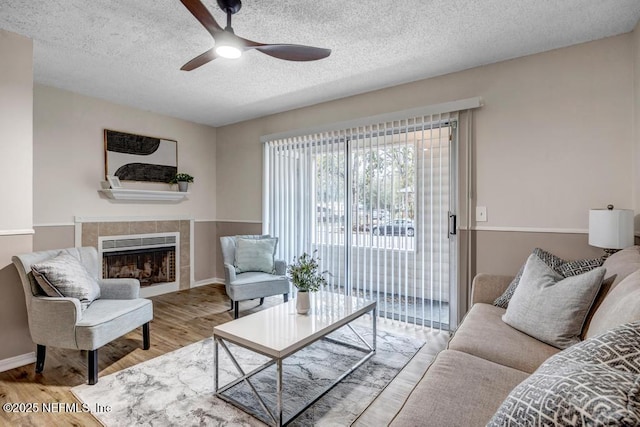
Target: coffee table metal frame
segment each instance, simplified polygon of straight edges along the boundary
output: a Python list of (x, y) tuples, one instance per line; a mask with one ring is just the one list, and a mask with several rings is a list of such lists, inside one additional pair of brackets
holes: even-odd
[[(239, 401), (223, 393), (241, 382), (245, 382), (250, 388), (266, 414), (270, 417), (271, 421), (266, 423), (275, 426), (285, 426), (315, 403), (346, 377), (372, 357), (376, 353), (377, 317), (377, 303), (373, 301), (365, 301), (367, 302), (352, 313), (322, 329), (317, 335), (310, 340), (300, 340), (292, 349), (278, 356), (273, 355), (235, 337), (227, 334), (222, 334), (214, 327), (214, 346), (215, 392), (216, 396), (230, 403), (260, 420), (265, 421), (256, 410), (248, 407)], [(283, 389), (283, 360), (301, 350), (320, 339), (366, 352), (362, 358), (334, 381), (323, 391), (307, 403), (287, 420), (283, 420), (283, 405), (282, 401)], [(251, 377), (274, 364), (276, 365), (276, 413), (269, 409), (267, 405), (251, 382)], [(225, 341), (229, 342), (270, 358), (269, 361), (249, 372), (244, 371), (230, 350)], [(223, 349), (240, 375), (240, 377), (221, 387), (218, 382), (219, 366), (219, 346)], [(371, 313), (373, 338), (371, 345), (349, 324), (367, 313)], [(326, 336), (332, 332), (344, 326), (348, 327), (364, 345), (364, 347), (350, 343), (342, 342)], [(260, 314), (260, 312), (244, 317), (243, 319)], [(284, 304), (295, 304), (295, 300)]]

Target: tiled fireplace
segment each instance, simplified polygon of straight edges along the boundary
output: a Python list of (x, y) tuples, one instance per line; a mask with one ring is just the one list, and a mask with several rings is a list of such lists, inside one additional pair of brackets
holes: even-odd
[(96, 247), (103, 262), (102, 267), (103, 277), (133, 277), (139, 279), (141, 284), (141, 296), (146, 297), (189, 288), (191, 281), (191, 237), (192, 223), (191, 219), (153, 220), (144, 220), (92, 218), (76, 217), (76, 244)]

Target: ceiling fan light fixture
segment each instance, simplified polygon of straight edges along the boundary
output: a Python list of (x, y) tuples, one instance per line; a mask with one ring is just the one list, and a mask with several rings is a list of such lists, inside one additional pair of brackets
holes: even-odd
[(225, 31), (221, 32), (215, 36), (215, 42), (214, 47), (215, 53), (219, 56), (224, 58), (235, 59), (239, 58), (242, 54), (242, 50), (239, 44), (239, 40), (234, 34), (232, 28), (228, 27)]
[(215, 50), (216, 54), (221, 57), (231, 59), (236, 59), (241, 56), (242, 52), (239, 48), (232, 45), (223, 44), (215, 46)]

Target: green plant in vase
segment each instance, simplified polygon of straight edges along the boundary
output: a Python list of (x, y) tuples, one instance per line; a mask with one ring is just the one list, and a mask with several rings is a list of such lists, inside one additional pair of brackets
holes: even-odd
[(179, 191), (184, 192), (188, 191), (188, 184), (194, 182), (194, 177), (187, 173), (177, 173), (172, 179), (169, 183), (172, 184), (178, 184)]
[(320, 271), (319, 260), (316, 256), (317, 251), (314, 251), (311, 255), (306, 252), (294, 259), (293, 264), (289, 265), (287, 269), (287, 276), (298, 290), (296, 301), (296, 308), (299, 314), (305, 314), (310, 310), (309, 292), (316, 292), (323, 286), (327, 284), (326, 275), (328, 271)]

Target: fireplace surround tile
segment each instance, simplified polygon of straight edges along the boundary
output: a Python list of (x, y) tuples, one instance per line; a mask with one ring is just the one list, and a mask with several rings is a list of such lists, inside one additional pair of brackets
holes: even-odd
[(181, 233), (180, 250), (180, 265), (183, 266), (189, 265), (190, 255), (190, 243), (188, 239), (182, 239), (182, 235)]
[(182, 220), (181, 219), (179, 227), (179, 230), (182, 236), (190, 237), (190, 221)]
[(190, 288), (190, 269), (189, 265), (180, 268), (180, 282), (179, 287), (181, 290)]
[(99, 222), (99, 235), (104, 236), (125, 235), (130, 234), (130, 222)]
[(148, 234), (157, 232), (157, 226), (156, 221), (137, 221), (130, 223), (130, 230), (131, 234)]
[(82, 223), (82, 246), (92, 246), (97, 248), (98, 244), (99, 230), (99, 223)]
[(157, 226), (157, 228), (156, 232), (179, 232), (180, 230), (180, 221), (176, 220), (172, 220), (168, 221), (158, 221), (156, 222)]

